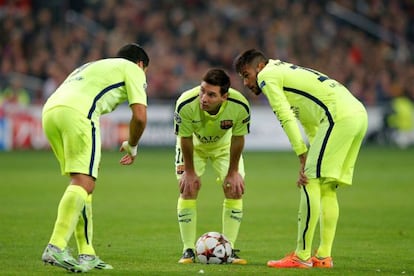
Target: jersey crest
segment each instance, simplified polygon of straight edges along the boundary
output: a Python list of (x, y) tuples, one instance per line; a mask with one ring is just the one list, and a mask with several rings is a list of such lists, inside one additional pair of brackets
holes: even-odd
[(223, 129), (230, 129), (233, 125), (233, 120), (223, 120), (221, 121), (220, 122), (220, 128)]

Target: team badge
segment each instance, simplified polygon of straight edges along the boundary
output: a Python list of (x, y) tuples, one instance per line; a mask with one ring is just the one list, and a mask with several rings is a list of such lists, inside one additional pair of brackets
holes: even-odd
[(231, 120), (222, 120), (220, 123), (220, 128), (223, 129), (230, 129), (233, 125), (233, 121)]

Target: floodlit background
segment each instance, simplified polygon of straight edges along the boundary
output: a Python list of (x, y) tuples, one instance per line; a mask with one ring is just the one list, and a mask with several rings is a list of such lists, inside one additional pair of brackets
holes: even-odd
[[(181, 92), (198, 84), (203, 73), (210, 67), (222, 67), (231, 75), (233, 86), (244, 92), (252, 104), (252, 128), (247, 140), (247, 149), (289, 149), (289, 145), (264, 97), (251, 96), (242, 86), (242, 82), (232, 67), (233, 60), (240, 52), (253, 47), (262, 50), (268, 57), (281, 59), (318, 70), (343, 83), (366, 105), (369, 112), (369, 127), (367, 142), (407, 147), (413, 144), (414, 57), (414, 4), (411, 0), (391, 1), (380, 0), (372, 1), (290, 1), (286, 0), (234, 1), (227, 0), (213, 1), (194, 0), (120, 1), (107, 0), (55, 1), (25, 0), (0, 0), (0, 150), (27, 148), (42, 149), (48, 147), (41, 130), (40, 111), (45, 100), (72, 70), (85, 62), (114, 55), (117, 49), (126, 42), (137, 42), (147, 50), (151, 59), (148, 73), (149, 123), (141, 144), (151, 146), (162, 146), (174, 143), (172, 120), (174, 101)], [(116, 148), (125, 137), (125, 125), (129, 116), (128, 107), (122, 107), (117, 113), (103, 118), (102, 127), (104, 148)]]

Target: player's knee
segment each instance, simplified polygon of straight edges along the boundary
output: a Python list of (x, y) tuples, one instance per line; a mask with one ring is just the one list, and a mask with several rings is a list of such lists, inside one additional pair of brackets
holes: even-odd
[(80, 186), (84, 188), (88, 194), (92, 194), (93, 191), (95, 187), (95, 179), (92, 177), (88, 175), (80, 174), (76, 173), (72, 173), (71, 176), (71, 184)]
[(196, 199), (198, 194), (198, 189), (186, 189), (180, 194), (181, 198), (188, 200), (191, 199)]
[(239, 192), (230, 191), (229, 189), (226, 189), (224, 190), (225, 198), (230, 199), (240, 199), (242, 198), (242, 194)]

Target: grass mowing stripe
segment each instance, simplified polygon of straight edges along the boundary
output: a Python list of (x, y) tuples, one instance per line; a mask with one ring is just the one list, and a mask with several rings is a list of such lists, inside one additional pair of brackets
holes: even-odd
[[(197, 275), (202, 268), (205, 275), (250, 275), (254, 274), (315, 275), (389, 275), (414, 275), (414, 221), (412, 217), (414, 206), (412, 198), (414, 173), (412, 168), (414, 152), (413, 148), (405, 150), (365, 146), (362, 150), (356, 166), (353, 187), (339, 189), (340, 217), (333, 252), (335, 267), (331, 270), (288, 270), (278, 271), (266, 267), (267, 260), (280, 258), (295, 248), (297, 209), (299, 194), (295, 184), (299, 163), (292, 152), (246, 152), (246, 192), (244, 200), (244, 217), (236, 247), (241, 249), (240, 256), (247, 259), (249, 263), (245, 266), (225, 265), (181, 265), (177, 263), (181, 253), (181, 245), (176, 217), (176, 206), (178, 190), (174, 174), (174, 150), (141, 148), (136, 164), (124, 168), (117, 163), (122, 155), (117, 152), (103, 152), (100, 174), (94, 196), (94, 244), (98, 254), (102, 259), (114, 266), (114, 271), (91, 271), (91, 275)], [(57, 205), (68, 182), (66, 177), (60, 176), (57, 162), (50, 151), (0, 152), (0, 189), (1, 193), (0, 224), (0, 257), (1, 275), (44, 275), (67, 274), (64, 270), (54, 267), (41, 265), (40, 256), (50, 236), (55, 218)], [(221, 229), (221, 210), (223, 195), (210, 167), (203, 179), (203, 185), (198, 202), (198, 234)], [(315, 233), (314, 248), (318, 242), (318, 233)], [(72, 238), (70, 246), (76, 248)]]

